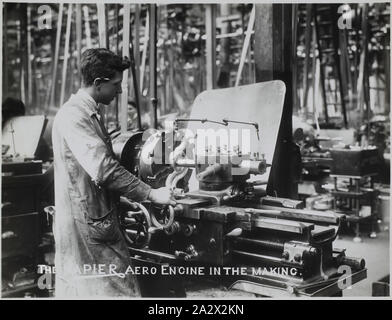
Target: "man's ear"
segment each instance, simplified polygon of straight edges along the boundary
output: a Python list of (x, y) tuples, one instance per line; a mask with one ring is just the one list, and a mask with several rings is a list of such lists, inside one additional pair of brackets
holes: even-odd
[(100, 87), (102, 83), (103, 82), (101, 78), (95, 78), (93, 83), (95, 87), (96, 87), (99, 92), (100, 88)]

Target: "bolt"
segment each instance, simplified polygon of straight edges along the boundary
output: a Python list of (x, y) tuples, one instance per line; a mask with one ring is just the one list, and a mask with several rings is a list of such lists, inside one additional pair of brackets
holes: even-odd
[(302, 258), (300, 254), (296, 254), (294, 257), (294, 259), (296, 262), (300, 262)]
[(288, 293), (292, 294), (296, 294), (297, 290), (297, 289), (291, 286), (288, 286), (287, 289)]
[(318, 251), (317, 248), (311, 247), (309, 250), (310, 255), (314, 255), (313, 256), (317, 254)]
[(289, 259), (289, 253), (286, 251), (284, 251), (282, 255), (282, 258), (286, 260)]

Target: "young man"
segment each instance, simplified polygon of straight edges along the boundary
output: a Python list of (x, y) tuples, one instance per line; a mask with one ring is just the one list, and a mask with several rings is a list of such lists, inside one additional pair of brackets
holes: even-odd
[(170, 192), (167, 188), (152, 189), (122, 167), (115, 158), (110, 139), (99, 114), (98, 103), (107, 105), (121, 92), (122, 72), (130, 66), (130, 62), (105, 49), (88, 49), (82, 54), (81, 67), (83, 87), (62, 106), (55, 117), (52, 134), (54, 158), (55, 182), (55, 200), (56, 212), (54, 220), (54, 232), (56, 247), (55, 265), (56, 269), (56, 297), (91, 297), (136, 296), (140, 294), (135, 277), (129, 274), (122, 276), (131, 262), (127, 248), (116, 218), (119, 196), (123, 196), (134, 201), (142, 201), (147, 199), (159, 204), (176, 204), (171, 198)]

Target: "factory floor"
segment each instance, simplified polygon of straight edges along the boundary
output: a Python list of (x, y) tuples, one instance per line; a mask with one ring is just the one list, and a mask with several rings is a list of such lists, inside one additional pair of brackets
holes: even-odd
[(334, 247), (339, 248), (346, 248), (346, 256), (359, 257), (364, 258), (366, 262), (367, 274), (367, 278), (355, 284), (350, 288), (345, 289), (342, 296), (347, 297), (372, 297), (372, 283), (378, 281), (386, 276), (390, 274), (390, 245), (389, 241), (390, 235), (390, 230), (384, 230), (376, 234), (377, 238), (372, 239), (365, 235), (361, 235), (363, 241), (359, 243), (354, 242), (352, 236), (344, 235), (339, 237), (334, 243)]

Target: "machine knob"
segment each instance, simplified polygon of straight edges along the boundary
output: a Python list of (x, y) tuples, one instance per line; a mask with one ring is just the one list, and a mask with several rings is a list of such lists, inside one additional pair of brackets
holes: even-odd
[(290, 259), (289, 258), (289, 253), (286, 251), (284, 251), (282, 255), (282, 258), (286, 260)]
[(187, 224), (183, 230), (184, 235), (188, 237), (192, 235), (196, 230), (196, 226), (194, 225)]
[(213, 238), (212, 237), (209, 241), (209, 247), (211, 248), (215, 248), (216, 246), (216, 240)]
[(344, 256), (339, 258), (338, 259), (339, 264), (343, 265), (347, 265), (357, 270), (360, 270), (365, 268), (365, 260), (361, 258), (353, 258)]
[(236, 228), (230, 231), (230, 232), (226, 234), (226, 237), (236, 237), (241, 235), (243, 230), (241, 229), (243, 228)]
[(301, 255), (302, 254), (295, 254), (294, 259), (296, 262), (300, 262), (302, 258)]

